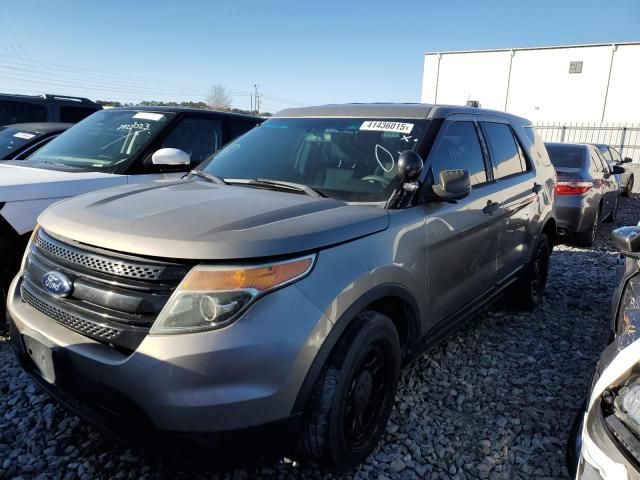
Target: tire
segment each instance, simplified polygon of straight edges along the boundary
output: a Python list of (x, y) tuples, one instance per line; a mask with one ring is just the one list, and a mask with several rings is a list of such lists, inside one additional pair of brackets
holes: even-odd
[(303, 418), (303, 424), (297, 444), (297, 451), (302, 458), (311, 460), (324, 467), (342, 471), (348, 470), (363, 462), (376, 446), (385, 430), (392, 408), (399, 378), (401, 353), (398, 334), (391, 320), (384, 315), (371, 311), (364, 311), (356, 317), (337, 343), (315, 385)]
[(579, 232), (575, 234), (574, 239), (576, 245), (583, 247), (589, 247), (593, 246), (596, 237), (599, 224), (600, 207), (596, 212), (593, 224), (587, 231), (583, 232)]
[(549, 270), (550, 256), (552, 252), (552, 245), (547, 233), (542, 233), (537, 245), (532, 259), (527, 266), (523, 275), (516, 283), (512, 291), (513, 295), (510, 298), (512, 305), (520, 309), (527, 310), (532, 310), (541, 302), (543, 297)]
[(622, 194), (625, 197), (629, 197), (631, 194), (633, 190), (634, 182), (634, 177), (635, 176), (631, 175), (628, 182), (626, 187)]
[(612, 211), (607, 217), (604, 221), (608, 223), (612, 223), (616, 221), (619, 204), (619, 197), (616, 197), (616, 199), (614, 207)]

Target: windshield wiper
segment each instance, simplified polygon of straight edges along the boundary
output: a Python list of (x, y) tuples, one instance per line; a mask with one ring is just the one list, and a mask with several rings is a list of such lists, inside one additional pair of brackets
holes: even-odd
[(194, 175), (214, 183), (222, 184), (226, 184), (226, 182), (223, 178), (209, 174), (201, 170), (194, 170), (196, 169), (189, 171), (189, 174)]
[(315, 197), (326, 197), (325, 194), (318, 190), (303, 184), (293, 182), (259, 178), (253, 179), (226, 179), (226, 183), (231, 183), (244, 184), (259, 187), (264, 187), (282, 191), (293, 191)]

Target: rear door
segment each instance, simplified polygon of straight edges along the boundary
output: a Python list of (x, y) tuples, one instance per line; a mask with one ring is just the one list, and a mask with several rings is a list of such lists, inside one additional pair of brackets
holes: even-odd
[(619, 186), (618, 181), (613, 172), (614, 171), (598, 148), (593, 148), (593, 151), (597, 159), (596, 165), (599, 165), (599, 170), (601, 181), (603, 200), (603, 210), (601, 216), (603, 218), (610, 213), (613, 209), (617, 200)]
[(477, 124), (471, 115), (454, 115), (444, 122), (425, 165), (438, 183), (441, 170), (456, 169), (465, 169), (470, 172), (472, 187), (471, 193), (466, 197), (453, 203), (443, 202), (431, 202), (416, 208), (423, 208), (426, 219), (428, 290), (431, 318), (437, 323), (489, 291), (495, 282), (497, 245), (503, 221), (500, 204), (501, 200), (498, 187), (492, 180), (481, 145)]
[(525, 153), (520, 141), (507, 121), (499, 117), (482, 119), (480, 123), (490, 156), (493, 170), (493, 175), (501, 191), (505, 221), (505, 228), (501, 235), (497, 255), (497, 264), (498, 278), (502, 281), (525, 265), (531, 257), (537, 232), (535, 218), (540, 215), (541, 206), (538, 200), (538, 193), (542, 187), (536, 183), (536, 175), (532, 162)]

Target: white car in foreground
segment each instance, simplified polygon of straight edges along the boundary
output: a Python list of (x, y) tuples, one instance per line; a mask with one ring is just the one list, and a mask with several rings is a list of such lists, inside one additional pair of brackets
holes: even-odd
[(619, 228), (613, 232), (614, 245), (626, 256), (625, 267), (615, 291), (612, 312), (612, 341), (602, 353), (593, 379), (591, 391), (586, 402), (586, 409), (577, 417), (569, 442), (567, 453), (568, 469), (580, 480), (615, 480), (640, 479), (640, 226)]
[(261, 123), (261, 119), (247, 115), (172, 107), (129, 107), (99, 111), (69, 129), (25, 160), (0, 162), (0, 297), (0, 329), (4, 323), (6, 291), (19, 266), (25, 246), (41, 212), (54, 202), (73, 196), (108, 187), (184, 175), (226, 143)]

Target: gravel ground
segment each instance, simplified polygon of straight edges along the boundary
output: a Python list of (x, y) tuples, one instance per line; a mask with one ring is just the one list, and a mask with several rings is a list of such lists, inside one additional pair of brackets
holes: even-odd
[[(394, 411), (383, 442), (363, 466), (342, 478), (380, 480), (402, 478), (460, 479), (473, 478), (566, 478), (564, 448), (571, 423), (587, 391), (595, 363), (606, 342), (608, 317), (615, 277), (617, 255), (609, 251), (612, 224), (602, 224), (595, 249), (580, 249), (560, 244), (554, 252), (545, 302), (533, 313), (514, 312), (499, 306), (471, 323), (418, 360), (404, 372)], [(251, 478), (335, 478), (313, 466), (296, 464), (285, 460), (247, 470), (242, 469), (227, 473), (182, 471), (158, 459), (127, 448), (63, 410), (35, 388), (16, 364), (6, 339), (0, 341), (0, 478), (226, 478), (236, 480)], [(640, 218), (640, 196), (622, 202), (616, 225), (635, 224)]]

